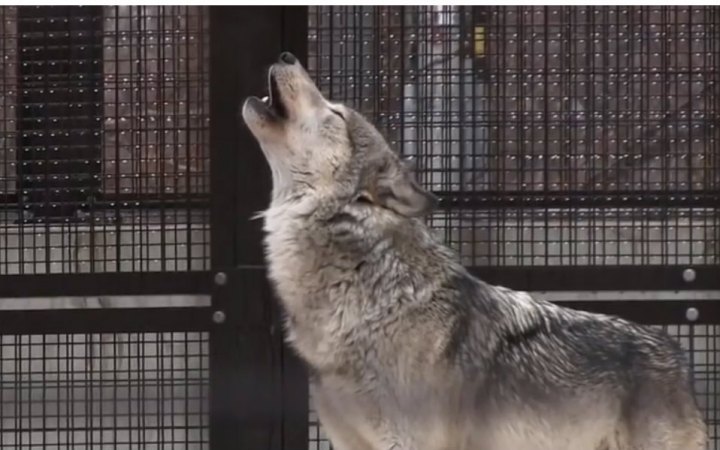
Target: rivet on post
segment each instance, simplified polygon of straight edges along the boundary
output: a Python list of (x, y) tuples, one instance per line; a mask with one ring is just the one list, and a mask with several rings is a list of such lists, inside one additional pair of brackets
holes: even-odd
[(220, 310), (213, 312), (212, 318), (213, 322), (217, 323), (218, 324), (224, 323), (226, 319), (226, 316), (224, 312)]
[(699, 311), (696, 307), (691, 307), (686, 310), (686, 319), (690, 322), (694, 322), (698, 320), (699, 318)]
[(694, 269), (688, 268), (683, 273), (683, 280), (688, 283), (695, 281), (696, 277), (696, 273)]
[(227, 277), (226, 273), (222, 272), (219, 272), (215, 275), (214, 280), (215, 284), (221, 286), (225, 285), (227, 282)]

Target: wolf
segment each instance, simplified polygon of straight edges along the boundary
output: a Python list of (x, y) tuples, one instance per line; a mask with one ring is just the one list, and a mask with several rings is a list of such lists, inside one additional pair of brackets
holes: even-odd
[(242, 118), (261, 148), (271, 168), (272, 190), (269, 208), (261, 213), (268, 275), (284, 310), (287, 341), (309, 368), (311, 392), (320, 421), (337, 450), (702, 450), (707, 443), (707, 430), (692, 391), (686, 354), (666, 333), (614, 317), (572, 310), (473, 277), (460, 263), (456, 254), (437, 239), (425, 224), (425, 217), (438, 207), (438, 198), (421, 187), (404, 161), (392, 150), (379, 131), (358, 112), (324, 97), (294, 55), (284, 52), (268, 71), (268, 97), (249, 97), (242, 106)]

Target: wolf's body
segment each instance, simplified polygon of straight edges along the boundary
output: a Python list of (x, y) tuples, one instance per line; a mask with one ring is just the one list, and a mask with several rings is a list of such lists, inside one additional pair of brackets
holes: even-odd
[(420, 218), (435, 208), (435, 199), (416, 184), (376, 130), (352, 109), (326, 101), (291, 55), (286, 55), (270, 70), (271, 98), (267, 103), (254, 98), (244, 104), (243, 117), (265, 152), (273, 172), (273, 199), (264, 215), (268, 271), (286, 312), (287, 339), (305, 361), (311, 371), (311, 389), (320, 419), (337, 450), (704, 450), (707, 431), (695, 402), (683, 351), (664, 333), (616, 318), (576, 311), (533, 299), (527, 294), (487, 284), (469, 275), (449, 249), (437, 242)]

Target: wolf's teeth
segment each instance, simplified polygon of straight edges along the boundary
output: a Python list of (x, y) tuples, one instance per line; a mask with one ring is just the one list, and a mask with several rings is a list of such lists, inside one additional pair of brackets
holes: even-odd
[(269, 96), (264, 96), (266, 97), (263, 97), (261, 101), (266, 104), (269, 104)]

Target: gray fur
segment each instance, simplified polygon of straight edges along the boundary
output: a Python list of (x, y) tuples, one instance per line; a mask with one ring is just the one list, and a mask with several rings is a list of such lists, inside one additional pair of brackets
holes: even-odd
[(692, 393), (684, 353), (667, 334), (613, 317), (580, 312), (533, 299), (527, 294), (487, 284), (469, 275), (451, 250), (436, 240), (421, 219), (436, 206), (436, 199), (418, 185), (376, 129), (354, 110), (325, 100), (300, 65), (276, 64), (269, 71), (277, 86), (272, 103), (283, 107), (282, 118), (255, 98), (243, 106), (243, 119), (258, 140), (272, 168), (274, 186), (270, 208), (263, 213), (268, 273), (285, 309), (288, 341), (310, 367), (312, 391), (318, 414), (337, 450), (701, 450), (707, 441), (706, 428)]

